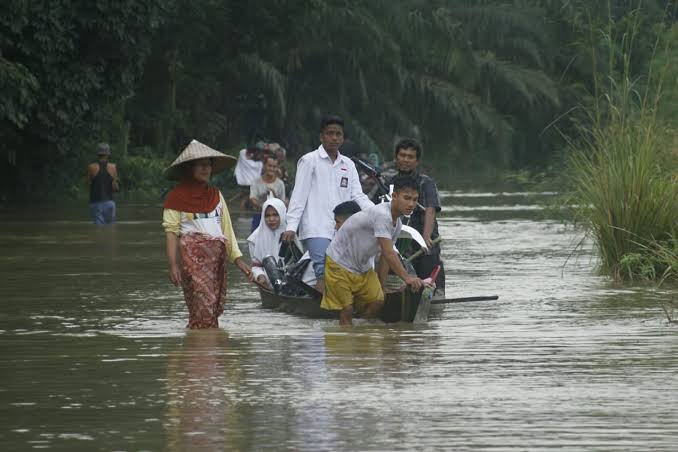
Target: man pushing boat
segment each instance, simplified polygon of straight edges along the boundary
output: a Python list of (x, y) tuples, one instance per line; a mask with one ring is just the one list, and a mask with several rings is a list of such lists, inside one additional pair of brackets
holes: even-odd
[[(423, 284), (421, 279), (408, 274), (393, 246), (402, 228), (401, 216), (412, 214), (418, 199), (418, 190), (417, 181), (410, 176), (397, 176), (392, 180), (393, 192), (391, 201), (373, 206), (351, 216), (337, 232), (327, 250), (325, 265), (325, 289), (321, 304), (322, 309), (340, 311), (340, 325), (351, 325), (354, 310), (368, 318), (377, 317), (383, 305), (385, 280), (390, 269), (415, 291), (419, 290)], [(378, 253), (381, 253), (376, 273), (372, 265)]]

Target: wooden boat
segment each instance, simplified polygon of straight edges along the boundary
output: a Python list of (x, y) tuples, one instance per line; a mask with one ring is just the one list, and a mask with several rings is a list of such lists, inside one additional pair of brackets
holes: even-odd
[[(446, 301), (439, 296), (434, 295), (432, 298), (424, 296), (422, 302), (422, 291), (415, 293), (407, 289), (400, 291), (386, 293), (385, 298), (385, 303), (379, 318), (386, 323), (400, 322), (417, 323), (427, 321), (431, 312), (436, 306), (440, 306)], [(305, 317), (324, 319), (338, 319), (338, 311), (325, 310), (320, 307), (320, 298), (306, 295), (300, 296), (293, 296), (277, 294), (270, 290), (259, 287), (262, 307)]]
[[(416, 293), (405, 287), (397, 291), (387, 292), (385, 296), (384, 306), (380, 314), (380, 319), (386, 323), (402, 322), (413, 323), (422, 323), (428, 320), (431, 313), (440, 310), (444, 304), (452, 303), (497, 300), (499, 296), (482, 296), (446, 299), (444, 291), (432, 292), (433, 288), (423, 289)], [(339, 319), (339, 312), (326, 310), (320, 307), (321, 295), (314, 289), (300, 282), (289, 281), (305, 292), (303, 295), (288, 295), (280, 293), (261, 287), (259, 289), (263, 308), (271, 309), (306, 317), (322, 319)], [(423, 249), (416, 254), (425, 252), (426, 245), (423, 239), (415, 229), (403, 226), (408, 237), (417, 241)], [(433, 274), (431, 279), (436, 279)]]

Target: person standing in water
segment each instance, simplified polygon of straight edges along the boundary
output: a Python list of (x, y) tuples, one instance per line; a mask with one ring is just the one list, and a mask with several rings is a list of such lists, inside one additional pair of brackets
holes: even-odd
[[(166, 234), (166, 243), (170, 280), (176, 286), (181, 285), (189, 314), (188, 329), (216, 328), (226, 300), (227, 278), (227, 259), (234, 263), (247, 278), (252, 282), (252, 270), (242, 259), (224, 197), (218, 189), (209, 185), (210, 175), (218, 173), (235, 164), (236, 159), (215, 150), (193, 139), (166, 171), (167, 178), (181, 182), (169, 192), (164, 203), (163, 224)], [(181, 255), (181, 268), (178, 260)]]
[(97, 148), (98, 162), (88, 164), (87, 172), (87, 179), (90, 195), (90, 212), (93, 223), (99, 225), (114, 223), (116, 218), (116, 205), (113, 199), (113, 193), (119, 191), (117, 166), (109, 161), (111, 151), (108, 143), (100, 143)]
[[(394, 188), (391, 202), (378, 204), (353, 215), (341, 225), (326, 252), (325, 289), (320, 307), (327, 310), (339, 311), (341, 325), (351, 325), (354, 311), (363, 314), (368, 318), (375, 318), (383, 308), (385, 279), (390, 269), (416, 292), (423, 284), (419, 278), (408, 274), (394, 248), (393, 244), (398, 237), (402, 227), (401, 217), (412, 213), (417, 203), (418, 195), (416, 181), (410, 176), (398, 176), (393, 180)], [(376, 256), (381, 253), (376, 272), (373, 266)]]

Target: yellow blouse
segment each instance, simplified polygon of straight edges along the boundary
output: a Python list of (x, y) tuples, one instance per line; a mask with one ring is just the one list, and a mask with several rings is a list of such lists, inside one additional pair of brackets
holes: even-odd
[[(220, 191), (220, 204), (222, 208), (220, 219), (222, 235), (228, 240), (229, 254), (229, 261), (234, 262), (237, 258), (242, 257), (232, 225), (229, 212), (223, 196)], [(181, 236), (182, 222), (187, 223), (195, 221), (194, 215), (189, 213), (182, 212), (172, 209), (163, 209), (163, 221), (162, 225), (165, 231), (173, 233), (178, 236)], [(185, 227), (189, 225), (184, 224)]]

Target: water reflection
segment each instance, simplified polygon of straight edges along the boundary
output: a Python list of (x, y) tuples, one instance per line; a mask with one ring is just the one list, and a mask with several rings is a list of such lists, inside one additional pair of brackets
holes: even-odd
[(228, 431), (238, 431), (239, 414), (229, 399), (228, 395), (230, 391), (238, 391), (240, 372), (239, 354), (229, 354), (232, 340), (222, 329), (188, 330), (182, 346), (168, 355), (167, 390), (167, 411), (165, 423), (169, 450), (183, 451), (188, 450), (223, 450), (225, 445), (230, 445)]
[[(532, 194), (472, 195), (456, 194), (446, 204), (469, 207), (442, 215), (440, 222), (450, 296), (499, 294), (500, 301), (449, 305), (422, 327), (360, 323), (348, 331), (332, 322), (303, 319), (260, 309), (255, 291), (233, 271), (222, 330), (185, 331), (186, 312), (181, 293), (167, 282), (164, 248), (158, 221), (159, 207), (121, 207), (121, 221), (113, 228), (95, 228), (86, 221), (72, 221), (60, 210), (35, 219), (31, 210), (0, 213), (0, 300), (0, 350), (5, 364), (0, 369), (0, 411), (7, 420), (0, 430), (0, 450), (24, 450), (35, 447), (62, 450), (467, 450), (472, 449), (675, 450), (678, 436), (678, 327), (669, 325), (659, 305), (675, 296), (675, 288), (617, 287), (596, 275), (590, 247), (567, 260), (580, 235), (576, 230), (523, 207), (507, 210), (487, 208), (530, 205)], [(239, 238), (248, 236), (249, 218), (233, 218)], [(140, 221), (124, 222), (124, 215)]]

